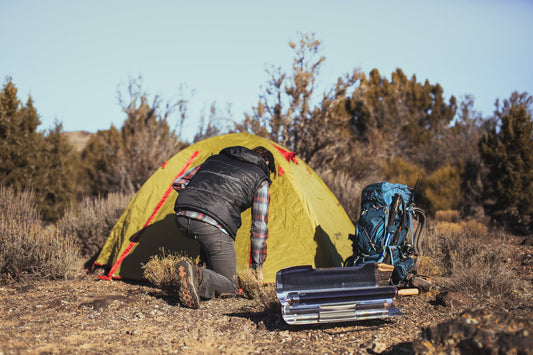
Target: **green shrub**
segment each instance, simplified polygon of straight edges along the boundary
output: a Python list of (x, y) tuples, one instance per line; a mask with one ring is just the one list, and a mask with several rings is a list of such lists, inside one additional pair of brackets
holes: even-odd
[(529, 235), (533, 232), (533, 206), (531, 202), (533, 198), (533, 146), (532, 142), (533, 130), (533, 118), (531, 112), (533, 97), (526, 93), (513, 92), (510, 98), (503, 101), (502, 105), (497, 101), (494, 121), (491, 128), (482, 138), (479, 145), (481, 157), (488, 173), (483, 180), (484, 207), (491, 218), (500, 223), (514, 233)]
[(33, 192), (24, 192), (17, 194), (10, 188), (0, 187), (0, 200), (3, 207), (0, 211), (0, 283), (5, 283), (11, 281), (19, 281), (28, 277), (34, 277), (52, 279), (66, 279), (73, 278), (79, 269), (79, 251), (70, 235), (61, 234), (53, 227), (46, 228), (37, 217), (38, 213), (35, 207), (35, 196)]
[(446, 222), (450, 222), (455, 223), (459, 222), (459, 221), (461, 217), (460, 211), (456, 210), (439, 210), (435, 212), (435, 218), (437, 221)]
[(457, 210), (459, 207), (460, 198), (463, 193), (461, 190), (461, 172), (459, 168), (448, 165), (439, 169), (425, 179), (421, 181), (421, 185), (425, 199), (429, 202), (429, 212), (434, 212), (438, 210)]
[(105, 242), (111, 230), (125, 209), (131, 198), (130, 194), (112, 193), (105, 198), (97, 197), (86, 197), (75, 207), (69, 208), (61, 219), (57, 222), (57, 227), (60, 233), (74, 236), (77, 244), (81, 251), (83, 257), (92, 257), (97, 254)]
[(418, 178), (423, 178), (426, 174), (423, 168), (421, 168), (415, 164), (404, 160), (401, 158), (393, 158), (388, 160), (384, 165), (383, 170), (385, 176), (385, 180), (394, 183), (400, 183), (405, 184), (411, 187), (414, 187)]

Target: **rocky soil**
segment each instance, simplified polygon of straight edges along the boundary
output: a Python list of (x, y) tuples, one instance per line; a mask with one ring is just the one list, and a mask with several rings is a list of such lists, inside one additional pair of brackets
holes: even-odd
[[(204, 301), (198, 310), (182, 308), (177, 303), (177, 298), (169, 296), (151, 285), (99, 280), (97, 276), (81, 273), (77, 279), (66, 281), (37, 281), (0, 286), (0, 354), (211, 354), (258, 353), (303, 354), (450, 353), (479, 353), (483, 349), (493, 353), (533, 354), (533, 342), (532, 307), (512, 312), (503, 308), (475, 309), (459, 295), (449, 294), (445, 296), (434, 290), (415, 296), (398, 297), (394, 305), (405, 314), (385, 319), (325, 325), (289, 326), (283, 322), (275, 304), (267, 309), (261, 302), (241, 297)], [(531, 245), (522, 253), (527, 262), (520, 263), (525, 282), (531, 283)]]

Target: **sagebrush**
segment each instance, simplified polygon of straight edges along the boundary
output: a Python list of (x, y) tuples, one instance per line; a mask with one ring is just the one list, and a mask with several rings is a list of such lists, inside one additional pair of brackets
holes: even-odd
[(509, 303), (508, 307), (530, 307), (528, 297), (531, 293), (531, 288), (512, 267), (512, 261), (515, 256), (507, 246), (510, 242), (508, 235), (501, 231), (488, 232), (486, 226), (474, 221), (455, 223), (447, 222), (439, 223), (430, 231), (426, 246), (428, 253), (438, 266), (439, 274), (439, 283), (445, 290), (461, 292), (469, 296), (474, 303), (478, 304), (482, 303), (491, 304), (498, 300), (503, 300)]
[(25, 278), (34, 277), (53, 279), (66, 279), (73, 278), (80, 268), (79, 262), (80, 258), (79, 251), (71, 235), (59, 233), (53, 226), (45, 227), (39, 218), (35, 203), (35, 195), (32, 191), (16, 192), (10, 188), (0, 187), (0, 200), (4, 208), (0, 209), (0, 284), (12, 281), (20, 281)]
[(125, 209), (131, 198), (131, 194), (121, 193), (112, 193), (105, 197), (86, 197), (75, 207), (70, 207), (62, 218), (57, 223), (57, 228), (61, 234), (66, 234), (73, 235), (83, 257), (93, 257), (97, 254), (104, 244), (111, 230)]

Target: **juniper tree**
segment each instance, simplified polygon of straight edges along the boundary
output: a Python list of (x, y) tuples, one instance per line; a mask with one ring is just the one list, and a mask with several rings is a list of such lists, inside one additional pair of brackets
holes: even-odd
[(487, 131), (484, 126), (485, 122), (479, 113), (473, 109), (474, 101), (472, 96), (467, 95), (461, 103), (453, 126), (449, 128), (447, 136), (448, 144), (448, 160), (461, 171), (461, 194), (456, 196), (459, 200), (460, 209), (465, 216), (480, 216), (483, 214), (482, 203), (482, 195), (483, 167), (479, 151), (479, 142), (483, 133)]
[(533, 231), (533, 171), (533, 121), (530, 108), (533, 98), (526, 93), (519, 94), (515, 91), (509, 99), (503, 101), (501, 108), (498, 100), (496, 104), (495, 119), (493, 128), (482, 137), (479, 148), (484, 163), (488, 170), (487, 176), (484, 180), (485, 207), (491, 216), (518, 231), (529, 233)]
[(86, 193), (95, 196), (107, 196), (108, 193), (119, 192), (133, 192), (133, 188), (126, 179), (127, 175), (127, 169), (125, 160), (119, 131), (113, 125), (107, 130), (100, 130), (90, 137), (85, 147), (81, 153), (82, 169), (82, 173), (80, 178), (81, 182), (86, 188)]
[(383, 158), (393, 158), (399, 155), (408, 157), (412, 161), (417, 164), (433, 170), (449, 162), (441, 159), (447, 148), (447, 144), (444, 140), (446, 128), (454, 117), (456, 109), (456, 99), (452, 96), (446, 104), (440, 84), (430, 84), (427, 79), (423, 84), (418, 82), (415, 74), (409, 79), (400, 68), (392, 73), (391, 80), (381, 76), (377, 69), (373, 69), (368, 76), (364, 75), (361, 79), (360, 84), (353, 93), (350, 107), (353, 117), (352, 123), (358, 138), (373, 148), (375, 156)]
[(76, 196), (77, 190), (76, 179), (78, 172), (77, 159), (68, 140), (62, 133), (62, 124), (57, 124), (47, 135), (36, 131), (41, 122), (33, 104), (33, 100), (30, 96), (24, 106), (17, 97), (17, 90), (11, 79), (8, 78), (0, 95), (0, 184), (13, 187), (17, 191), (28, 189), (35, 191), (36, 202), (42, 216), (47, 220), (54, 220), (60, 217), (66, 207)]
[(38, 196), (38, 201), (43, 219), (51, 221), (59, 219), (63, 214), (67, 207), (76, 201), (78, 190), (79, 153), (75, 151), (73, 146), (63, 132), (61, 123), (55, 123), (54, 128), (49, 130), (44, 139), (44, 148), (41, 153), (40, 168), (40, 174), (36, 178), (37, 184), (36, 188)]
[(30, 96), (24, 106), (17, 96), (17, 89), (13, 83), (11, 78), (7, 78), (6, 82), (0, 94), (0, 184), (13, 187), (18, 190), (25, 188), (31, 188), (35, 187), (35, 178), (38, 173), (38, 163), (40, 160), (40, 153), (42, 149), (42, 134), (37, 131), (40, 121), (36, 110), (33, 105), (33, 101)]

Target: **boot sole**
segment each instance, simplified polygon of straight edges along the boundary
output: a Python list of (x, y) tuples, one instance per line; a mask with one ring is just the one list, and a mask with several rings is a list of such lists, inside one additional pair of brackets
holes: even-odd
[(194, 271), (191, 264), (188, 262), (179, 262), (177, 268), (178, 274), (180, 277), (180, 289), (178, 295), (179, 300), (181, 305), (185, 307), (194, 309), (198, 309), (200, 300), (196, 289), (194, 285), (194, 279), (193, 273)]

